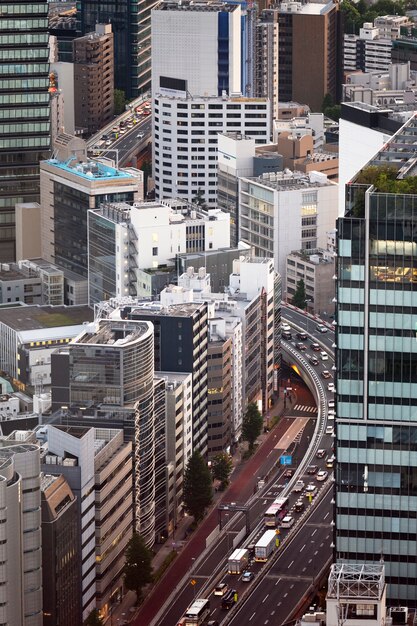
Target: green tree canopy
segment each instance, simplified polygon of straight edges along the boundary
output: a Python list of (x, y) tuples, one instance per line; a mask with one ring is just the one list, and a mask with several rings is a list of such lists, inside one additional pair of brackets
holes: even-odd
[(141, 599), (143, 589), (148, 583), (152, 582), (152, 553), (147, 547), (142, 536), (134, 532), (128, 544), (125, 552), (124, 581), (126, 588), (136, 592), (137, 602)]
[(301, 309), (305, 309), (307, 305), (305, 286), (304, 280), (300, 279), (297, 283), (296, 290), (292, 299), (292, 304), (297, 307)]
[(210, 471), (205, 461), (199, 452), (195, 451), (189, 459), (184, 475), (183, 491), (184, 503), (186, 511), (193, 516), (196, 522), (200, 521), (203, 517), (207, 508), (211, 504), (213, 496), (212, 479)]
[(204, 210), (207, 208), (203, 192), (201, 188), (199, 187), (196, 192), (194, 197), (192, 198), (192, 202), (200, 207)]
[(221, 481), (221, 489), (224, 490), (228, 486), (230, 474), (232, 470), (233, 466), (231, 456), (225, 453), (220, 453), (214, 457), (212, 464), (212, 469), (213, 475), (215, 479)]
[(250, 451), (253, 451), (254, 445), (259, 435), (261, 434), (263, 425), (263, 418), (258, 408), (256, 403), (252, 402), (248, 406), (245, 413), (242, 424), (242, 436), (244, 440), (248, 442)]
[(101, 618), (98, 609), (93, 609), (84, 623), (84, 626), (103, 626), (104, 624), (103, 618)]
[(125, 111), (126, 100), (124, 91), (119, 89), (115, 89), (114, 92), (114, 113), (115, 115), (119, 115)]

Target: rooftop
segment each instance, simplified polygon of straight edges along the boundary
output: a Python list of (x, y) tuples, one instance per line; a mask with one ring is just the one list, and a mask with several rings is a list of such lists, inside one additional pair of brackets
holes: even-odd
[(167, 306), (164, 306), (157, 302), (143, 302), (131, 307), (129, 316), (142, 315), (176, 317), (190, 317), (201, 308), (202, 303), (187, 303), (175, 304)]
[(79, 162), (74, 156), (65, 162), (52, 158), (44, 162), (63, 171), (80, 177), (86, 180), (94, 181), (108, 180), (133, 179), (134, 177), (130, 174), (126, 172), (106, 165), (98, 161), (92, 160)]
[(147, 322), (143, 322), (122, 320), (109, 320), (100, 320), (93, 330), (90, 325), (77, 339), (75, 343), (80, 344), (107, 345), (117, 347), (121, 347), (131, 343), (141, 338), (151, 331), (151, 326)]
[(279, 10), (280, 13), (284, 12), (289, 13), (296, 13), (306, 15), (323, 15), (331, 11), (331, 10), (335, 5), (333, 1), (320, 3), (318, 2), (282, 2), (280, 3)]
[(267, 172), (258, 177), (249, 177), (245, 179), (257, 183), (278, 191), (291, 191), (309, 188), (319, 188), (327, 185), (329, 186), (335, 184), (328, 180), (325, 174), (314, 172), (314, 171), (307, 174), (300, 172), (291, 172), (288, 170), (283, 172)]
[(159, 10), (170, 11), (185, 11), (216, 12), (223, 11), (231, 12), (235, 11), (240, 4), (230, 4), (219, 2), (215, 0), (183, 0), (179, 1), (171, 0), (164, 0), (155, 8)]
[(79, 325), (93, 320), (93, 312), (87, 305), (65, 306), (33, 305), (35, 306), (22, 306), (11, 308), (0, 308), (0, 322), (5, 324), (16, 331), (35, 330), (41, 328), (52, 328), (66, 326)]

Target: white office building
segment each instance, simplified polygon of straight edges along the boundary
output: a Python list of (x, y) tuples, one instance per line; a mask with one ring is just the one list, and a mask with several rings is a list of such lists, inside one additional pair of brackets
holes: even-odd
[(276, 272), (285, 277), (286, 257), (294, 250), (310, 250), (326, 247), (328, 231), (334, 229), (337, 216), (337, 200), (338, 184), (328, 180), (326, 175), (316, 172), (306, 174), (286, 172), (264, 174), (257, 178), (241, 178), (239, 193), (239, 238), (254, 247), (256, 256), (273, 258)]
[(234, 132), (253, 138), (256, 144), (266, 144), (270, 139), (270, 130), (269, 101), (265, 98), (246, 98), (241, 95), (213, 97), (198, 97), (190, 98), (184, 93), (175, 97), (158, 94), (154, 98), (153, 160), (156, 197), (160, 199), (167, 197), (182, 197), (191, 201), (199, 196), (208, 207), (215, 207), (217, 200), (217, 157), (218, 133)]
[(143, 270), (155, 270), (161, 267), (173, 266), (176, 253), (195, 253), (221, 249), (230, 247), (230, 215), (218, 209), (201, 210), (198, 206), (174, 199), (161, 202), (153, 202), (139, 203), (132, 206), (125, 204), (102, 204), (100, 208), (89, 211), (88, 222), (88, 249), (89, 303), (92, 304), (115, 297), (136, 296), (144, 297), (153, 295)]
[(230, 94), (242, 91), (241, 82), (241, 21), (242, 13), (240, 4), (229, 4), (221, 2), (192, 2), (184, 0), (181, 2), (163, 1), (152, 12), (152, 86), (153, 94), (175, 95), (179, 91), (187, 92), (191, 97), (202, 96), (211, 97), (221, 95), (223, 90)]

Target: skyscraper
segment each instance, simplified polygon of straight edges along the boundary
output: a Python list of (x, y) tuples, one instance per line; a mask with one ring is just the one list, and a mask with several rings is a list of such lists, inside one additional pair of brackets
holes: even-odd
[(347, 185), (346, 215), (338, 220), (337, 321), (337, 447), (335, 544), (337, 562), (376, 563), (381, 559), (385, 561), (388, 598), (400, 603), (414, 601), (417, 583), (417, 543), (416, 538), (417, 476), (417, 182), (415, 160), (417, 136), (417, 119), (415, 115), (388, 141), (380, 151)]
[(76, 2), (77, 8), (77, 30), (79, 34), (84, 35), (95, 30), (96, 23), (104, 24), (111, 23), (114, 35), (115, 71), (115, 87), (124, 91), (127, 98), (132, 98), (137, 96), (150, 88), (151, 72), (150, 22), (151, 18), (151, 9), (157, 4), (157, 0), (79, 0)]
[(47, 157), (50, 144), (49, 99), (48, 24), (48, 2), (44, 0), (17, 0), (9, 3), (1, 3), (2, 23), (0, 37), (0, 53), (2, 60), (0, 67), (0, 102), (1, 106), (0, 143), (0, 261), (11, 261), (15, 259), (15, 204), (21, 202), (30, 202), (39, 201), (39, 162)]

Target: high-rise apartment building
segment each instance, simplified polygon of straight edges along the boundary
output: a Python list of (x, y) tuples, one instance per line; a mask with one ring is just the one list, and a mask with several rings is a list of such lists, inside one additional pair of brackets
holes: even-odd
[(114, 35), (114, 51), (115, 87), (124, 91), (129, 100), (150, 89), (151, 73), (151, 10), (157, 4), (157, 0), (109, 0), (105, 2), (101, 0), (77, 0), (77, 31), (80, 35), (84, 35), (95, 30), (96, 24), (111, 24)]
[(309, 105), (313, 111), (321, 111), (324, 95), (329, 94), (337, 101), (339, 88), (341, 84), (341, 40), (339, 6), (331, 1), (326, 3), (281, 2), (279, 6), (279, 32), (278, 36), (279, 46), (278, 60), (279, 100), (284, 103), (293, 100)]
[(345, 215), (337, 222), (337, 350), (336, 497), (335, 540), (337, 561), (341, 563), (375, 563), (384, 560), (388, 586), (387, 597), (399, 605), (414, 602), (417, 583), (416, 509), (417, 505), (417, 338), (417, 196), (415, 160), (415, 143), (417, 136), (417, 122), (415, 114), (351, 180), (347, 187)]
[(30, 2), (23, 0), (17, 0), (9, 3), (1, 3), (2, 24), (0, 36), (0, 52), (2, 60), (0, 68), (0, 100), (2, 114), (0, 128), (0, 261), (6, 262), (15, 260), (15, 203), (39, 201), (39, 162), (48, 156), (50, 144), (49, 73), (48, 50), (48, 2), (44, 0), (34, 0)]
[(87, 135), (92, 135), (101, 129), (113, 119), (114, 109), (114, 56), (113, 35), (110, 24), (96, 24), (95, 31), (73, 40), (73, 44), (75, 125), (79, 133), (81, 131)]

